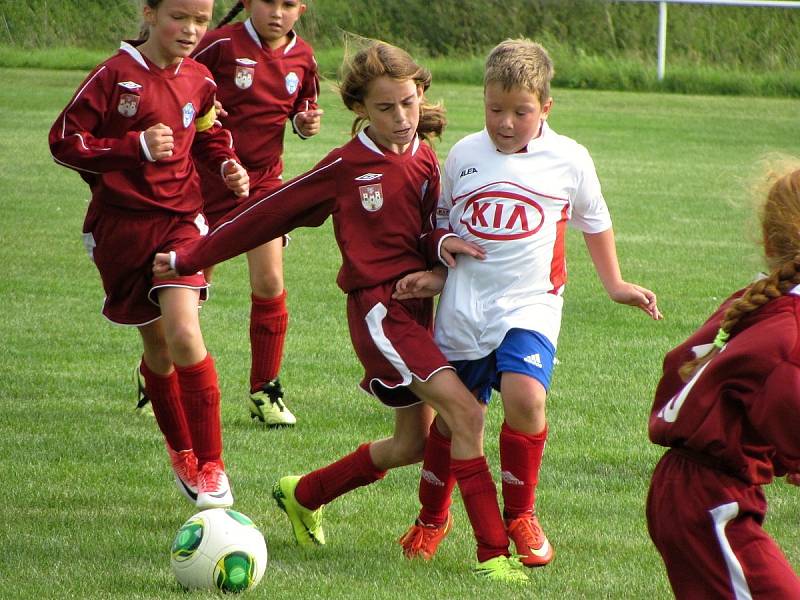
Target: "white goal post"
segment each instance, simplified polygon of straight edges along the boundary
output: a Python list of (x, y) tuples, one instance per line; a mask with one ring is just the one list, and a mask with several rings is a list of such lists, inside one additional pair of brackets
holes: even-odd
[(691, 4), (722, 5), (746, 7), (791, 8), (800, 8), (800, 1), (780, 0), (614, 0), (618, 2), (658, 3), (659, 8), (657, 64), (657, 76), (659, 81), (663, 80), (665, 72), (666, 60), (667, 26), (667, 4)]

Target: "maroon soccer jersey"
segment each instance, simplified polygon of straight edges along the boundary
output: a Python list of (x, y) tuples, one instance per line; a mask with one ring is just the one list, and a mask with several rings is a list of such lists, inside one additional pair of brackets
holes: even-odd
[(693, 348), (712, 344), (726, 308), (743, 290), (733, 295), (688, 340), (665, 355), (663, 375), (657, 389), (649, 424), (650, 439), (655, 443), (669, 447), (684, 447), (709, 456), (725, 471), (751, 484), (762, 485), (787, 472), (800, 472), (800, 378), (800, 300), (798, 287), (788, 294), (769, 302), (740, 321), (725, 347), (686, 384), (678, 376), (679, 367), (694, 356)]
[(336, 282), (345, 293), (390, 281), (410, 272), (427, 269), (435, 261), (436, 243), (432, 238), (433, 216), (439, 193), (439, 166), (433, 150), (416, 139), (403, 154), (398, 155), (378, 146), (362, 131), (358, 136), (342, 147), (334, 150), (310, 171), (288, 182), (265, 197), (252, 199), (224, 217), (218, 227), (202, 240), (177, 250), (176, 267), (180, 273), (190, 273), (233, 257), (302, 226), (319, 226), (332, 214), (335, 234), (343, 262)]
[[(148, 60), (131, 44), (123, 43), (118, 53), (95, 68), (79, 88), (74, 97), (55, 122), (49, 136), (51, 151), (56, 161), (79, 172), (92, 189), (92, 204), (89, 210), (90, 215), (111, 206), (128, 211), (165, 211), (172, 214), (195, 214), (202, 206), (199, 181), (190, 153), (219, 171), (220, 165), (228, 158), (236, 159), (230, 134), (214, 122), (213, 106), (216, 86), (206, 67), (188, 58), (162, 70)], [(141, 140), (144, 131), (160, 122), (172, 128), (175, 145), (172, 156), (153, 162), (149, 160)]]
[(273, 50), (262, 44), (250, 20), (226, 26), (206, 34), (193, 54), (194, 58), (208, 67), (218, 85), (217, 96), (228, 114), (222, 121), (224, 126), (233, 132), (237, 152), (248, 170), (262, 170), (269, 168), (271, 177), (280, 177), (282, 170), (283, 137), (285, 121), (299, 112), (316, 109), (319, 83), (316, 63), (311, 47), (291, 31), (289, 44)]

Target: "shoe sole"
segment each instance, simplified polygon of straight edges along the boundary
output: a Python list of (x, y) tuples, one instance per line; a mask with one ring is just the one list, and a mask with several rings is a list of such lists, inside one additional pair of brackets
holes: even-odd
[(312, 534), (302, 521), (301, 517), (290, 507), (286, 501), (288, 497), (287, 493), (282, 488), (279, 480), (273, 485), (272, 496), (278, 506), (288, 517), (292, 528), (296, 543), (301, 546), (306, 547), (313, 547), (325, 545), (317, 537)]
[(258, 405), (251, 399), (248, 403), (248, 408), (250, 413), (251, 419), (256, 419), (270, 428), (294, 427), (297, 421), (273, 421), (266, 418)]

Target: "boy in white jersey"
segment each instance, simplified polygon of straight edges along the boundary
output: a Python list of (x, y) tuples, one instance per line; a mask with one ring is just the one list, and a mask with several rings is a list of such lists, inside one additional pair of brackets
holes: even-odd
[[(462, 254), (443, 271), (413, 273), (397, 283), (398, 298), (441, 294), (435, 325), (435, 339), (468, 388), (486, 405), (494, 388), (501, 393), (505, 416), (500, 435), (502, 487), (507, 532), (525, 566), (543, 566), (551, 561), (554, 553), (534, 513), (535, 490), (547, 433), (545, 408), (560, 327), (566, 271), (565, 236), (568, 222), (582, 231), (591, 259), (609, 296), (613, 301), (639, 307), (656, 320), (661, 319), (654, 292), (621, 279), (611, 221), (590, 154), (583, 146), (549, 128), (546, 121), (553, 104), (549, 89), (554, 67), (544, 47), (527, 40), (506, 40), (492, 50), (485, 65), (484, 90), (486, 128), (455, 143), (447, 159), (437, 215), (439, 227), (483, 247), (487, 254), (482, 261)], [(454, 482), (449, 466), (450, 432), (438, 417), (430, 428), (419, 491), (422, 508), (418, 519), (400, 540), (405, 556), (430, 559), (451, 526), (450, 495)]]

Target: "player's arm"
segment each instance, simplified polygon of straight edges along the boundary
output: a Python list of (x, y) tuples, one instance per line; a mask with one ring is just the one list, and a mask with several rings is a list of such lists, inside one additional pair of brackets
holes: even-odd
[(306, 74), (292, 111), (289, 117), (294, 132), (302, 139), (306, 139), (320, 132), (321, 126), (321, 119), (324, 112), (318, 105), (319, 85), (319, 77), (316, 60), (311, 56), (312, 66)]
[(439, 294), (443, 290), (447, 275), (447, 269), (442, 265), (437, 265), (428, 271), (419, 271), (408, 274), (399, 280), (396, 285), (392, 297), (400, 300), (416, 298), (422, 298), (433, 297)]
[(109, 104), (116, 84), (110, 78), (107, 66), (101, 66), (85, 80), (69, 104), (54, 122), (49, 134), (49, 142), (51, 153), (56, 162), (78, 171), (98, 174), (113, 171), (140, 167), (146, 160), (146, 148), (144, 138), (145, 131), (133, 130), (118, 138), (103, 137), (97, 134), (103, 123), (105, 114), (110, 110)]
[(153, 270), (156, 276), (187, 275), (229, 259), (286, 234), (298, 227), (315, 227), (321, 225), (334, 210), (336, 195), (335, 173), (341, 158), (329, 156), (312, 170), (299, 176), (261, 198), (251, 198), (223, 217), (220, 225), (206, 236), (168, 253), (156, 254)]
[(603, 286), (611, 299), (619, 303), (638, 307), (658, 321), (662, 316), (657, 306), (657, 299), (655, 293), (638, 285), (624, 281), (622, 277), (617, 256), (613, 228), (597, 233), (584, 233), (584, 239), (592, 261)]

